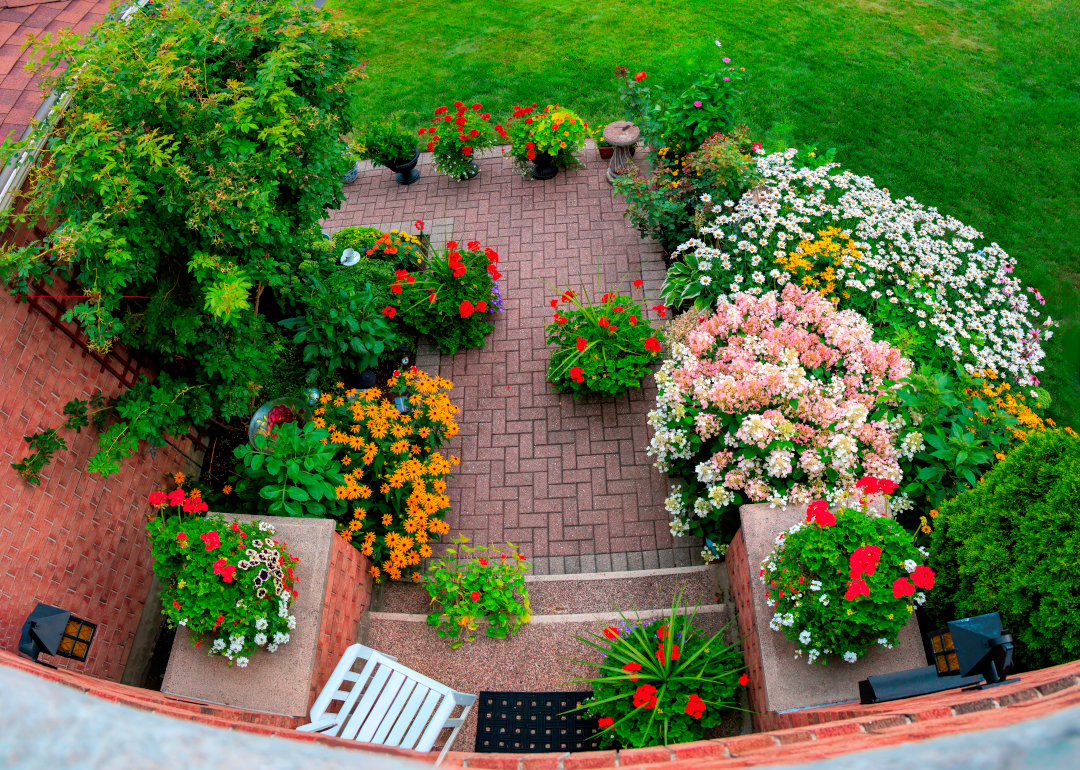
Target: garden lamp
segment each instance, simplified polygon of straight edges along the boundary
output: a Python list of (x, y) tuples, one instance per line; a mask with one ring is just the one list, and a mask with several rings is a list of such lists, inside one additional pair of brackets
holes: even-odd
[(89, 648), (95, 634), (97, 625), (81, 619), (63, 609), (42, 603), (38, 603), (23, 625), (18, 650), (38, 663), (37, 657), (42, 651), (49, 655), (65, 657), (82, 662), (86, 660)]

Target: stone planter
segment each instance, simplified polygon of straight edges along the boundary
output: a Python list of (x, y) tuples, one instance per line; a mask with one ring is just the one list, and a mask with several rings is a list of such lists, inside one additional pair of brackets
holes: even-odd
[(761, 563), (773, 549), (775, 536), (805, 518), (806, 505), (772, 509), (767, 503), (741, 506), (741, 528), (729, 545), (726, 561), (731, 590), (735, 600), (746, 672), (750, 680), (748, 692), (755, 729), (759, 731), (778, 729), (783, 725), (776, 715), (781, 712), (860, 700), (858, 682), (871, 676), (926, 666), (927, 662), (917, 622), (913, 614), (899, 634), (899, 644), (891, 650), (876, 646), (854, 664), (831, 658), (828, 665), (808, 665), (803, 657), (795, 657), (795, 647), (783, 633), (771, 631), (768, 624), (774, 612), (765, 604), (765, 591), (758, 578)]
[(534, 162), (530, 165), (529, 172), (533, 179), (540, 180), (548, 180), (553, 178), (558, 174), (558, 169), (554, 164), (554, 158), (548, 153), (540, 153), (535, 155)]
[(410, 185), (420, 178), (420, 172), (416, 167), (419, 157), (419, 149), (414, 154), (411, 159), (391, 161), (387, 164), (388, 168), (396, 174), (395, 179), (398, 184), (403, 185)]
[(359, 616), (368, 606), (371, 592), (370, 561), (334, 532), (334, 522), (329, 519), (301, 519), (224, 514), (225, 520), (268, 520), (276, 527), (276, 539), (286, 542), (292, 555), (297, 556), (298, 598), (290, 609), (297, 619), (297, 628), (290, 632), (290, 641), (271, 654), (263, 648), (252, 654), (247, 668), (230, 668), (225, 657), (208, 655), (205, 647), (194, 648), (185, 627), (178, 627), (161, 691), (173, 696), (244, 709), (303, 718), (346, 647), (355, 641)]

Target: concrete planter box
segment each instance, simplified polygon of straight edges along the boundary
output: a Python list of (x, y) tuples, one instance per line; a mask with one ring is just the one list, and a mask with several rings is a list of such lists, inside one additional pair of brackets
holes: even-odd
[(927, 665), (917, 622), (913, 616), (899, 633), (899, 644), (890, 650), (875, 646), (854, 665), (831, 657), (827, 666), (806, 664), (805, 656), (795, 657), (796, 648), (783, 633), (771, 631), (768, 624), (774, 612), (765, 604), (765, 593), (758, 577), (761, 563), (773, 549), (775, 536), (805, 518), (806, 505), (772, 509), (767, 503), (741, 506), (741, 528), (731, 543), (726, 558), (731, 589), (736, 605), (740, 635), (743, 639), (743, 656), (750, 682), (748, 688), (755, 729), (759, 731), (780, 729), (782, 722), (776, 715), (784, 712), (859, 700), (858, 682), (868, 677)]
[(370, 561), (335, 533), (332, 519), (300, 519), (224, 514), (224, 519), (244, 521), (263, 520), (271, 522), (276, 530), (275, 539), (287, 543), (290, 553), (300, 559), (296, 571), (298, 598), (290, 609), (297, 619), (297, 628), (290, 632), (290, 641), (272, 654), (263, 649), (254, 652), (246, 668), (229, 667), (226, 658), (208, 655), (206, 649), (193, 647), (186, 628), (178, 627), (161, 692), (203, 702), (292, 717), (305, 717), (314, 699), (345, 648), (355, 640), (358, 617), (368, 607), (371, 591)]

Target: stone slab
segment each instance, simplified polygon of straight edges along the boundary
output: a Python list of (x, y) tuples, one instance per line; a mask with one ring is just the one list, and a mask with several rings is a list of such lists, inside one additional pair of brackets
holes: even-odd
[(764, 590), (757, 578), (761, 563), (773, 549), (776, 535), (805, 519), (806, 505), (772, 509), (768, 504), (743, 505), (740, 510), (742, 532), (745, 542), (756, 632), (760, 650), (767, 710), (777, 712), (859, 700), (858, 682), (871, 676), (926, 666), (926, 660), (917, 622), (913, 615), (899, 634), (899, 643), (891, 651), (876, 645), (854, 665), (837, 658), (831, 659), (828, 665), (807, 665), (805, 656), (795, 657), (796, 648), (783, 633), (771, 631), (768, 624), (774, 613), (766, 604)]
[(300, 560), (295, 569), (298, 597), (289, 609), (297, 617), (297, 626), (290, 634), (290, 641), (271, 654), (264, 649), (254, 651), (246, 668), (229, 667), (225, 657), (208, 655), (205, 649), (193, 647), (186, 628), (178, 628), (161, 691), (171, 695), (256, 711), (299, 717), (308, 714), (311, 686), (317, 655), (317, 645), (326, 590), (334, 533), (334, 521), (327, 519), (298, 519), (230, 514), (223, 514), (227, 521), (269, 521), (276, 529), (275, 539), (286, 543), (291, 554)]

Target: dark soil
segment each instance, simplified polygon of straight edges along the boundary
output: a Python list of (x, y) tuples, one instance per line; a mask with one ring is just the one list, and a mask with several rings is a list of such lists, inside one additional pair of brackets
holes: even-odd
[(160, 691), (166, 671), (175, 637), (175, 629), (168, 628), (163, 617), (159, 633), (144, 679), (143, 688)]

